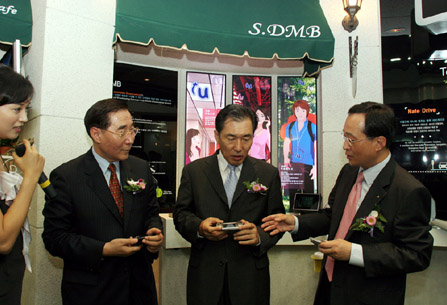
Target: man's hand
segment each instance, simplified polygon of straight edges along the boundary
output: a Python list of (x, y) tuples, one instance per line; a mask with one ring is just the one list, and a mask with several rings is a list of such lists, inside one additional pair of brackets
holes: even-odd
[(260, 240), (260, 238), (255, 224), (249, 222), (243, 219), (241, 221), (243, 225), (240, 227), (240, 231), (237, 231), (234, 235), (234, 240), (239, 241), (237, 242), (241, 245), (252, 245), (254, 246), (259, 244)]
[(228, 234), (224, 231), (222, 231), (222, 228), (215, 225), (218, 223), (222, 223), (223, 221), (217, 218), (213, 217), (210, 217), (202, 221), (199, 227), (199, 234), (203, 237), (207, 238), (208, 240), (215, 241), (219, 241), (224, 239), (228, 237)]
[(318, 248), (320, 252), (321, 252), (335, 259), (336, 260), (345, 261), (349, 261), (351, 253), (352, 245), (353, 244), (343, 239), (337, 239), (335, 240), (321, 242)]
[(141, 249), (142, 246), (134, 246), (134, 245), (137, 241), (137, 239), (133, 238), (118, 238), (110, 241), (106, 243), (105, 244), (103, 248), (103, 256), (113, 256), (126, 257), (131, 255), (137, 252)]
[(146, 249), (150, 252), (153, 253), (157, 253), (160, 249), (162, 245), (164, 237), (160, 229), (156, 228), (150, 228), (146, 233), (146, 237), (141, 241), (146, 245)]
[(263, 223), (261, 226), (266, 232), (272, 231), (270, 233), (271, 237), (272, 236), (277, 234), (281, 232), (291, 231), (294, 229), (295, 223), (295, 218), (293, 215), (287, 214), (275, 214), (266, 217), (262, 219)]

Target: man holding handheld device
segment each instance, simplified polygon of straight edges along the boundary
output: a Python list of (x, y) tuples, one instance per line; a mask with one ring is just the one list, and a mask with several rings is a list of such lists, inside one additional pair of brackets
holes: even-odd
[(236, 231), (241, 230), (241, 226), (244, 224), (241, 222), (225, 222), (221, 223), (217, 223), (216, 226), (222, 228), (222, 231)]
[(382, 104), (371, 102), (366, 102), (350, 107), (343, 129), (343, 146), (348, 162), (341, 170), (328, 199), (328, 207), (316, 213), (297, 216), (281, 214), (265, 217), (262, 227), (272, 235), (282, 232), (289, 231), (295, 241), (328, 234), (328, 240), (320, 243), (318, 249), (325, 255), (314, 303), (318, 305), (331, 305), (384, 304), (403, 305), (405, 300), (406, 274), (423, 270), (429, 266), (433, 245), (433, 239), (429, 232), (431, 228), (429, 224), (431, 203), (430, 193), (422, 184), (397, 164), (390, 154), (390, 147), (395, 126), (394, 114), (391, 108)]
[(314, 245), (319, 246), (321, 244), (322, 240), (319, 240), (314, 238), (310, 238), (310, 240)]
[[(269, 263), (266, 251), (275, 245), (281, 235), (271, 236), (260, 228), (262, 218), (272, 213), (284, 213), (280, 185), (279, 172), (276, 168), (265, 162), (248, 156), (256, 126), (256, 116), (252, 110), (241, 105), (227, 105), (216, 117), (215, 138), (221, 149), (212, 156), (197, 160), (184, 167), (176, 205), (174, 209), (174, 221), (177, 231), (192, 245), (187, 278), (187, 304), (192, 305), (224, 305), (228, 304), (247, 305), (269, 305), (270, 294)], [(256, 181), (264, 186), (263, 191), (257, 191), (249, 185)]]

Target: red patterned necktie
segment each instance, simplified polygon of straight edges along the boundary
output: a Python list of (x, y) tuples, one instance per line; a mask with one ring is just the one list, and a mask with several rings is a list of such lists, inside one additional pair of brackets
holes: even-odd
[[(351, 190), (347, 202), (345, 206), (344, 212), (337, 231), (334, 239), (344, 239), (346, 236), (350, 226), (356, 213), (357, 208), (357, 204), (360, 198), (361, 194), (362, 187), (362, 183), (364, 179), (363, 171), (360, 171), (358, 175), (355, 183)], [(332, 281), (334, 266), (334, 259), (331, 257), (327, 257), (327, 260), (325, 266), (329, 282), (333, 282)]]
[(118, 209), (121, 216), (122, 218), (123, 214), (123, 195), (121, 191), (119, 182), (116, 174), (116, 170), (115, 165), (111, 163), (108, 168), (110, 170), (111, 174), (109, 182), (109, 186), (110, 190)]

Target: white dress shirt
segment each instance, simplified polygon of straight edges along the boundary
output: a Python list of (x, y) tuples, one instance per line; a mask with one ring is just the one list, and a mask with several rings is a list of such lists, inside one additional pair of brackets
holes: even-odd
[[(362, 183), (362, 189), (360, 198), (357, 204), (356, 211), (358, 210), (366, 195), (372, 185), (379, 174), (390, 160), (392, 154), (389, 154), (383, 161), (365, 170), (361, 167), (358, 171), (363, 171), (364, 176), (364, 180)], [(356, 265), (354, 266), (364, 267), (363, 250), (362, 246), (360, 244), (352, 243), (351, 256), (350, 254), (349, 264)], [(297, 217), (295, 215), (295, 224), (294, 229), (289, 233), (293, 234), (298, 232), (299, 228), (299, 222)]]

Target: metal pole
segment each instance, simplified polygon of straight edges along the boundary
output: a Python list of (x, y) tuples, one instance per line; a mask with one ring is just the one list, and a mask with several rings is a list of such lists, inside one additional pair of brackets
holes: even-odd
[(18, 39), (14, 41), (13, 46), (13, 70), (17, 73), (21, 74), (22, 55), (22, 52), (20, 40), (19, 41)]

